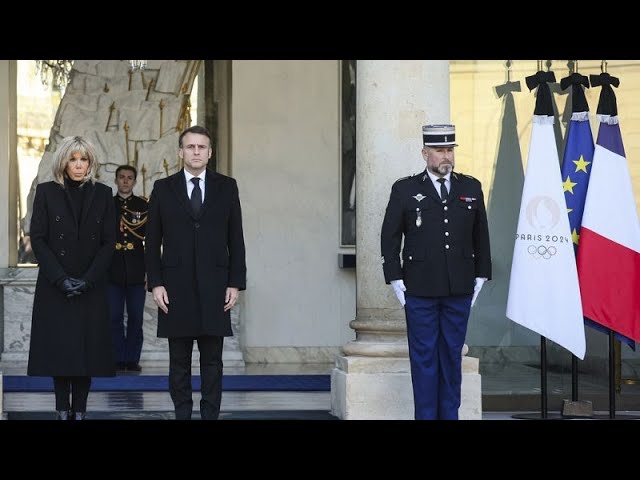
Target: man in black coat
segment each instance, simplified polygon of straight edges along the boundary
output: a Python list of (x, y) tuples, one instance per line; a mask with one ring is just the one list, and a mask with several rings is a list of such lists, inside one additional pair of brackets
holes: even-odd
[[(483, 194), (480, 182), (471, 176), (453, 172), (454, 167), (455, 127), (451, 125), (428, 125), (423, 128), (423, 157), (427, 165), (425, 170), (419, 174), (396, 181), (392, 188), (381, 231), (381, 248), (385, 282), (393, 286), (395, 293), (405, 310), (416, 419), (457, 419), (461, 401), (462, 353), (470, 310), (484, 282), (492, 277), (488, 226)], [(403, 235), (402, 264), (400, 257)]]
[[(143, 343), (143, 317), (146, 292), (145, 285), (144, 241), (148, 207), (147, 200), (132, 193), (136, 183), (137, 169), (130, 165), (121, 165), (116, 169), (115, 180), (118, 192), (114, 197), (116, 216), (116, 242), (110, 270), (109, 300), (111, 309), (112, 332), (116, 357), (117, 370), (142, 371), (139, 364)], [(127, 324), (125, 333), (124, 316), (125, 304), (127, 312)]]
[(204, 127), (194, 126), (183, 131), (179, 138), (179, 157), (184, 161), (184, 168), (170, 177), (156, 181), (150, 198), (147, 228), (145, 260), (147, 271), (147, 283), (158, 307), (158, 337), (168, 338), (170, 359), (169, 388), (177, 419), (190, 420), (192, 412), (191, 360), (194, 339), (198, 342), (200, 357), (201, 393), (200, 411), (202, 419), (218, 419), (222, 390), (222, 354), (224, 337), (232, 335), (230, 311), (237, 301), (239, 290), (244, 290), (246, 282), (245, 252), (238, 187), (234, 179), (211, 171), (206, 168), (212, 153), (211, 136)]

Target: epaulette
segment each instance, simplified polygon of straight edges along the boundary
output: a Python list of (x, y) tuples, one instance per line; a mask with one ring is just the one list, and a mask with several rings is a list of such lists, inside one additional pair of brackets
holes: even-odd
[(478, 180), (476, 178), (472, 176), (467, 174), (454, 172), (452, 174), (456, 179), (458, 175), (469, 178), (474, 180)]
[(406, 177), (402, 177), (398, 179), (394, 182), (394, 184), (407, 179), (411, 178), (416, 175), (415, 174), (407, 176)]
[(149, 201), (148, 197), (146, 197), (142, 195), (138, 195), (138, 197), (146, 201), (147, 202)]

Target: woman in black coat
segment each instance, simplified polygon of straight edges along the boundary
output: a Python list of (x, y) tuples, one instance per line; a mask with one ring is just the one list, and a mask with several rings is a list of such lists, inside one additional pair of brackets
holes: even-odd
[(33, 309), (28, 369), (28, 376), (53, 376), (57, 419), (84, 419), (92, 376), (115, 376), (115, 368), (107, 299), (107, 274), (115, 244), (115, 214), (111, 188), (94, 181), (98, 165), (94, 146), (81, 136), (64, 137), (54, 154), (53, 181), (37, 185), (30, 229), (32, 247), (39, 264)]

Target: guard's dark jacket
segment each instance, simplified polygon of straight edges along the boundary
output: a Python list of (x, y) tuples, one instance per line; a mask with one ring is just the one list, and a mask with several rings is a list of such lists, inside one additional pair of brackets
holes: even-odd
[[(48, 182), (37, 185), (30, 228), (31, 242), (39, 267), (34, 299), (28, 368), (28, 375), (43, 376), (115, 376), (114, 356), (107, 293), (108, 270), (114, 249), (115, 237), (115, 215), (111, 188), (103, 184), (87, 182), (82, 188), (86, 189), (79, 219), (72, 205), (72, 200), (68, 191), (56, 182)], [(64, 276), (82, 278), (90, 282), (92, 288), (78, 296), (67, 298), (54, 284)]]
[(169, 298), (168, 315), (158, 308), (158, 336), (162, 338), (183, 337), (195, 337), (203, 335), (232, 336), (230, 310), (224, 311), (226, 287), (234, 287), (244, 291), (246, 284), (245, 246), (244, 242), (239, 195), (236, 180), (207, 169), (204, 200), (198, 216), (193, 213), (187, 192), (184, 169), (175, 174), (156, 181), (150, 198), (145, 255), (147, 274), (147, 287), (149, 291), (158, 286), (165, 286)]
[(120, 286), (143, 284), (145, 280), (144, 249), (144, 239), (146, 227), (148, 208), (148, 202), (143, 198), (133, 195), (125, 199), (116, 194), (114, 200), (116, 215), (116, 244), (110, 269), (110, 282)]
[[(491, 279), (491, 263), (488, 227), (483, 195), (480, 182), (473, 177), (455, 172), (451, 174), (451, 184), (447, 203), (443, 204), (426, 171), (419, 174), (396, 181), (392, 188), (381, 231), (381, 247), (385, 280), (388, 285), (392, 280), (403, 279), (407, 294), (415, 296), (438, 297), (473, 293), (475, 276)], [(402, 264), (400, 260), (400, 254), (403, 235)]]

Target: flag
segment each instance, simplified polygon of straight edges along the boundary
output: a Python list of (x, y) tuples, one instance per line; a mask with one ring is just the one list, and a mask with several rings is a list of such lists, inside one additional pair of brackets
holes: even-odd
[(572, 242), (576, 254), (578, 248), (584, 205), (591, 172), (591, 166), (593, 161), (594, 145), (587, 112), (574, 112), (569, 125), (562, 166), (562, 184), (567, 208)]
[(611, 85), (618, 86), (619, 80), (605, 73), (591, 76), (592, 86), (603, 85), (597, 114), (600, 123), (593, 161), (590, 181), (585, 202), (577, 261), (584, 313), (586, 317), (612, 330), (636, 341), (640, 341), (640, 251), (640, 229), (631, 180), (618, 121), (615, 97)]
[[(562, 79), (561, 86), (563, 90), (572, 85), (572, 114), (568, 129), (562, 166), (562, 179), (573, 244), (577, 256), (579, 244), (583, 213), (593, 161), (594, 151), (594, 144), (589, 120), (588, 105), (582, 86), (589, 87), (588, 77), (576, 73)], [(584, 318), (586, 325), (604, 333), (608, 333), (608, 329), (588, 318)], [(616, 338), (635, 350), (635, 344), (634, 340), (617, 333)]]
[(584, 358), (586, 347), (583, 317), (575, 257), (569, 224), (553, 127), (554, 118), (549, 87), (547, 83), (555, 81), (554, 72), (540, 72), (526, 79), (530, 89), (538, 88), (530, 145), (512, 261), (506, 314), (511, 320), (540, 334), (570, 351), (580, 359)]

